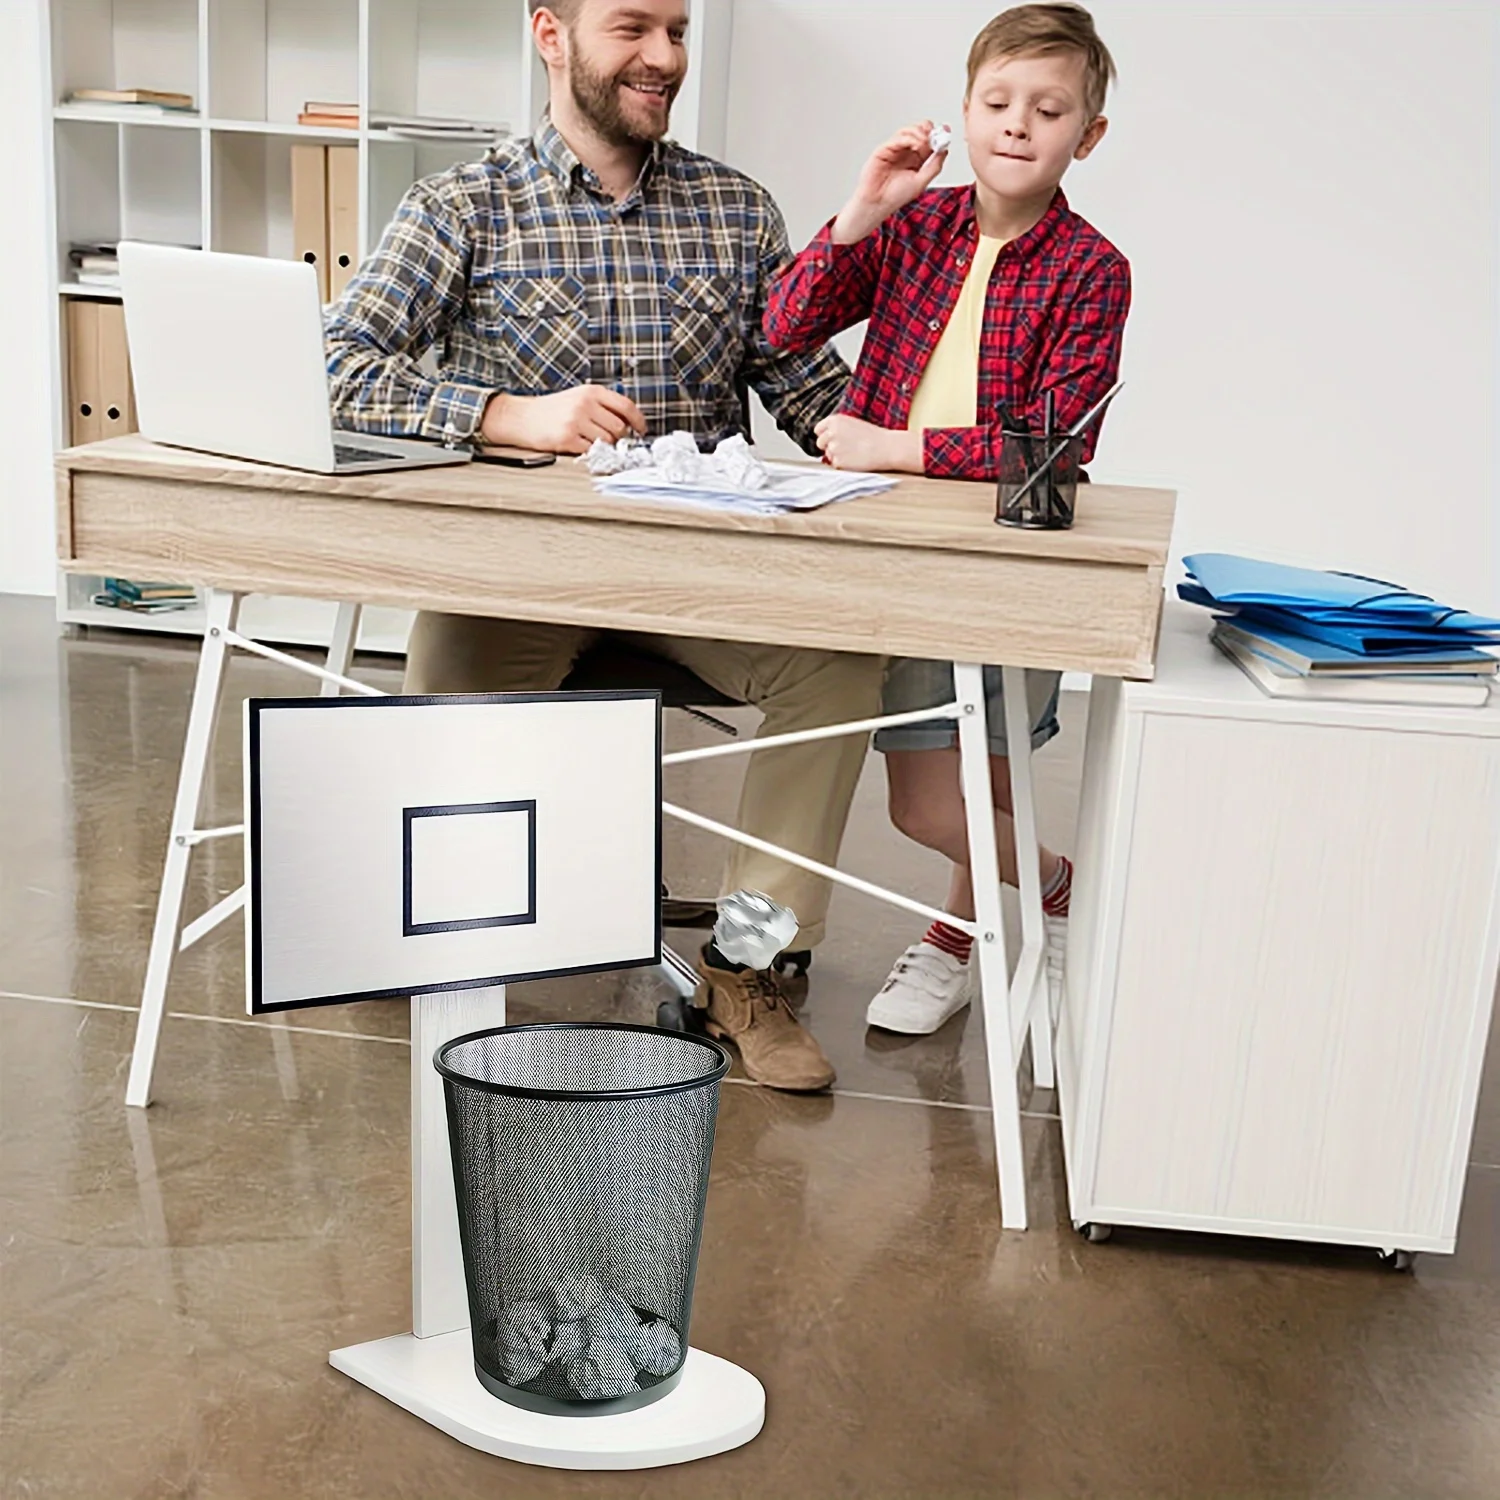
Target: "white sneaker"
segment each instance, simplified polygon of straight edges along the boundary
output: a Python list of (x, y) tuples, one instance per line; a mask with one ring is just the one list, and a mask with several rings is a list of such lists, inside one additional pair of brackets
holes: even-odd
[(908, 947), (896, 962), (884, 986), (867, 1007), (867, 1024), (894, 1032), (919, 1035), (932, 1033), (970, 1002), (970, 967), (936, 946), (924, 940)]

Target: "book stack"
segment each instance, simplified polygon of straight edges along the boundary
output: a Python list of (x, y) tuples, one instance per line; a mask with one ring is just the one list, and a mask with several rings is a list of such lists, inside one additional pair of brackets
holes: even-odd
[(75, 243), (69, 246), (68, 259), (74, 270), (74, 278), (80, 285), (119, 289), (120, 281), (116, 245), (112, 243)]
[(325, 129), (340, 129), (357, 130), (359, 125), (359, 108), (357, 103), (343, 103), (311, 100), (305, 102), (303, 110), (298, 115), (298, 124)]
[(1225, 554), (1199, 554), (1183, 559), (1190, 577), (1177, 588), (1181, 599), (1216, 611), (1211, 640), (1269, 696), (1307, 700), (1421, 704), (1437, 706), (1482, 706), (1488, 701), (1500, 659), (1500, 620), (1456, 609), (1395, 584), (1351, 574), (1294, 568)]
[(125, 117), (160, 117), (167, 114), (195, 114), (193, 96), (176, 92), (146, 89), (120, 89), (84, 88), (71, 91), (66, 98), (66, 103), (87, 105), (93, 108), (104, 107)]
[(104, 592), (92, 596), (95, 604), (136, 613), (155, 614), (188, 608), (196, 602), (196, 592), (191, 585), (152, 581), (142, 582), (119, 578), (104, 578)]

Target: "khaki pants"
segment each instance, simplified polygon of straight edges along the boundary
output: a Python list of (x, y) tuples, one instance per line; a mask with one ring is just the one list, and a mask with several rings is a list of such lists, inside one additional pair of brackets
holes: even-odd
[[(879, 657), (654, 635), (637, 638), (640, 646), (676, 660), (719, 691), (759, 707), (765, 716), (758, 734), (768, 736), (873, 717), (878, 713), (884, 662)], [(600, 633), (585, 627), (425, 613), (418, 615), (409, 643), (404, 692), (426, 694), (556, 690), (579, 655)], [(835, 863), (867, 745), (867, 735), (852, 735), (749, 754), (737, 822), (740, 830), (830, 866)], [(723, 878), (723, 890), (759, 889), (796, 912), (801, 926), (793, 947), (812, 947), (824, 937), (831, 883), (767, 855), (734, 844)]]

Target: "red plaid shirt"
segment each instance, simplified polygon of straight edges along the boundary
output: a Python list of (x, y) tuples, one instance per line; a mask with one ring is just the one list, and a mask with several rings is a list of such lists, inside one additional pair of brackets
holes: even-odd
[[(763, 328), (772, 345), (791, 350), (814, 349), (833, 335), (868, 318), (869, 329), (841, 411), (888, 429), (904, 429), (919, 380), (954, 308), (979, 239), (973, 187), (931, 189), (854, 245), (834, 245), (829, 224), (776, 280), (769, 295)], [(1034, 431), (1042, 431), (1044, 393), (1054, 392), (1054, 425), (1064, 429), (1079, 419), (1116, 380), (1130, 295), (1129, 262), (1069, 206), (1060, 188), (1043, 218), (1031, 230), (1002, 247), (989, 282), (978, 369), (978, 414), (996, 414), (1000, 404)], [(998, 415), (973, 427), (925, 429), (923, 470), (932, 476), (980, 479), (997, 475), (1002, 435)], [(1084, 461), (1092, 457), (1099, 422), (1086, 437)]]

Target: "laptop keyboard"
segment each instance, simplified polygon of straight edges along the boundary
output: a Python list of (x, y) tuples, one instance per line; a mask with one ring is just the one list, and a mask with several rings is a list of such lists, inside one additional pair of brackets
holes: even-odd
[(377, 461), (382, 462), (399, 461), (399, 456), (386, 451), (372, 450), (342, 443), (335, 442), (334, 447), (335, 464), (347, 464)]

